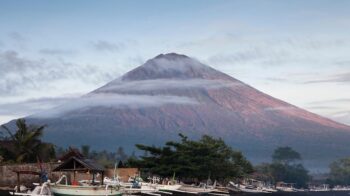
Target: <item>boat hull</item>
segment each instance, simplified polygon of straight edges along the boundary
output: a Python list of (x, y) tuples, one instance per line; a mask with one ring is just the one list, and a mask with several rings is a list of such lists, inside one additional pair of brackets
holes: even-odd
[(62, 196), (110, 196), (120, 196), (123, 194), (122, 193), (114, 188), (111, 187), (107, 189), (105, 187), (99, 186), (77, 186), (61, 185), (51, 186), (51, 190), (53, 194), (53, 195)]

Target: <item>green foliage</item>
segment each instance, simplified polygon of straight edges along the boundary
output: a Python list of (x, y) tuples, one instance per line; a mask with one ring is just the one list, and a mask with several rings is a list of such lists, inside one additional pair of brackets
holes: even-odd
[(124, 168), (125, 167), (122, 161), (120, 160), (117, 165), (117, 168)]
[(199, 141), (188, 140), (188, 138), (180, 134), (181, 142), (168, 141), (163, 147), (146, 146), (146, 145), (137, 144), (136, 147), (141, 150), (146, 151), (148, 156), (141, 156), (141, 160), (133, 159), (129, 159), (128, 164), (134, 166), (142, 168), (148, 168), (152, 174), (159, 175), (163, 177), (168, 177), (176, 173), (176, 176), (184, 178), (195, 178), (200, 180), (207, 179), (209, 176), (214, 179), (220, 180), (228, 178), (237, 178), (242, 177), (253, 171), (250, 162), (245, 159), (241, 152), (235, 151), (230, 147), (225, 144), (223, 140), (204, 135)]
[(260, 164), (255, 166), (254, 168), (255, 172), (254, 174), (254, 178), (261, 181), (273, 183), (275, 182), (275, 179), (273, 175), (272, 174), (271, 168), (271, 164), (267, 163), (262, 163)]
[(109, 168), (113, 168), (115, 163), (117, 162), (115, 153), (109, 152), (108, 152), (105, 150), (104, 150), (99, 152), (96, 151), (92, 151), (89, 158), (91, 158), (93, 159), (103, 166)]
[[(128, 158), (134, 156), (133, 154), (129, 156), (124, 151), (123, 147), (118, 147), (118, 149), (114, 152), (110, 152), (105, 150), (101, 151), (91, 150), (90, 146), (88, 145), (83, 145), (80, 147), (80, 151), (83, 156), (89, 159), (92, 159), (103, 166), (109, 168), (114, 168), (116, 162), (117, 164), (118, 162), (118, 167), (128, 167), (128, 165), (123, 163), (126, 162)], [(68, 152), (72, 147), (70, 147), (67, 149), (61, 147), (57, 147), (59, 148), (56, 148), (56, 153), (58, 157), (62, 156)]]
[(275, 150), (272, 156), (273, 161), (278, 163), (287, 164), (297, 161), (297, 160), (301, 160), (301, 157), (299, 153), (295, 151), (291, 148), (287, 146), (288, 147), (280, 147), (276, 149)]
[(272, 156), (272, 163), (267, 165), (267, 163), (256, 166), (256, 170), (260, 175), (263, 179), (267, 181), (274, 182), (282, 181), (290, 183), (296, 183), (296, 187), (307, 187), (307, 182), (311, 179), (307, 171), (302, 164), (295, 162), (302, 159), (301, 158), (300, 154), (289, 147), (278, 147), (274, 152)]
[(296, 183), (297, 188), (298, 187), (305, 187), (307, 186), (307, 182), (310, 180), (310, 176), (308, 175), (308, 171), (304, 168), (302, 164), (285, 165), (280, 163), (272, 163), (270, 166), (271, 176), (273, 176), (276, 182), (281, 181), (293, 183)]
[(350, 183), (350, 158), (342, 158), (344, 159), (337, 160), (330, 164), (330, 169), (329, 182), (334, 185), (334, 184), (343, 185), (349, 185)]
[(128, 155), (124, 152), (124, 148), (122, 147), (118, 147), (116, 154), (116, 159), (123, 162), (124, 160), (125, 162), (128, 158)]
[(83, 156), (88, 157), (89, 157), (90, 153), (90, 146), (88, 145), (82, 145), (81, 148), (81, 152)]
[(45, 126), (38, 126), (32, 125), (28, 126), (25, 121), (25, 119), (18, 119), (16, 122), (17, 129), (14, 133), (9, 130), (5, 125), (1, 127), (8, 132), (6, 133), (11, 137), (7, 137), (7, 139), (1, 141), (3, 145), (2, 145), (0, 150), (1, 156), (6, 160), (4, 161), (21, 163), (24, 162), (36, 162), (38, 159), (42, 161), (47, 161), (54, 158), (55, 156), (54, 146), (52, 144), (42, 143), (40, 139), (43, 134), (43, 130)]

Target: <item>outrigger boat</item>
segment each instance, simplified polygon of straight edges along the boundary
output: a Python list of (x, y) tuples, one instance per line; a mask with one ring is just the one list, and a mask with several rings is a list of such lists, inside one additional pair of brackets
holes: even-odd
[(176, 176), (173, 176), (173, 180), (168, 181), (167, 180), (165, 184), (160, 184), (159, 182), (161, 181), (159, 177), (154, 177), (156, 176), (150, 177), (148, 178), (149, 182), (145, 182), (139, 175), (131, 176), (129, 177), (128, 182), (123, 182), (121, 181), (117, 171), (117, 165), (115, 164), (114, 170), (114, 174), (113, 178), (104, 177), (104, 184), (106, 184), (114, 186), (119, 186), (121, 187), (123, 192), (128, 194), (143, 193), (150, 193), (168, 191), (177, 190), (183, 185), (177, 184), (176, 185), (174, 178)]
[(263, 182), (258, 180), (252, 179), (245, 179), (240, 183), (235, 183), (231, 181), (229, 183), (228, 190), (233, 193), (271, 193), (276, 192), (278, 191), (270, 186), (268, 186)]
[[(69, 184), (66, 176), (62, 175), (60, 179), (55, 183), (50, 184), (50, 188), (54, 195), (68, 196), (68, 195), (91, 196), (117, 196), (122, 195), (122, 193), (119, 186), (114, 186), (110, 184), (104, 185), (103, 181), (104, 177), (104, 168), (100, 166), (92, 161), (88, 159), (78, 158), (74, 156), (71, 157), (52, 171), (57, 172), (73, 172), (73, 181)], [(85, 173), (92, 174), (92, 180), (81, 181), (77, 181), (76, 173)], [(99, 174), (101, 174), (101, 181), (99, 182), (94, 179)]]
[[(47, 178), (46, 173), (42, 172), (31, 171), (25, 170), (13, 170), (17, 175), (17, 185), (15, 188), (15, 190), (10, 192), (10, 195), (14, 195), (31, 196), (50, 196), (52, 195), (51, 191), (49, 187), (50, 181), (47, 181)], [(29, 189), (21, 184), (20, 176), (22, 175), (30, 175), (39, 176), (40, 182), (38, 183), (33, 183), (34, 187), (35, 185), (34, 189)]]
[(120, 186), (123, 192), (126, 193), (130, 194), (139, 193), (149, 193), (167, 191), (177, 190), (183, 185), (177, 184), (172, 184), (170, 181), (166, 184), (159, 184), (160, 179), (156, 177), (150, 178), (149, 177), (150, 182), (144, 182), (142, 178), (138, 176), (132, 177), (129, 178), (128, 182), (121, 182), (118, 176), (113, 176), (115, 177), (111, 179), (106, 177), (104, 179), (104, 183), (107, 184), (112, 185), (116, 185)]

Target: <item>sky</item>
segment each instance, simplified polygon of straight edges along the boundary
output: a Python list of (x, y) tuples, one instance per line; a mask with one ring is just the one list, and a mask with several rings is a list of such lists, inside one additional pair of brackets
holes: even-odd
[(335, 0), (307, 0), (267, 0), (263, 1), (255, 0), (230, 1), (216, 0), (138, 1), (134, 0), (116, 1), (62, 0), (58, 1), (34, 0), (21, 1), (13, 0), (0, 0), (0, 124), (66, 103), (101, 86), (159, 54), (173, 52), (187, 55), (228, 74), (270, 95), (310, 111), (349, 125), (350, 119), (350, 1)]

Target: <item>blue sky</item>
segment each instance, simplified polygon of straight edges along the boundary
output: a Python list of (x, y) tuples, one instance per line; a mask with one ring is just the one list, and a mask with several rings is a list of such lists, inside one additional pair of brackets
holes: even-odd
[(100, 86), (161, 53), (176, 52), (188, 55), (249, 84), (266, 93), (311, 111), (350, 125), (350, 1), (297, 1), (260, 0), (252, 1), (187, 0), (183, 1), (67, 1), (30, 1), (0, 0), (0, 123), (61, 104), (73, 97), (79, 96)]

